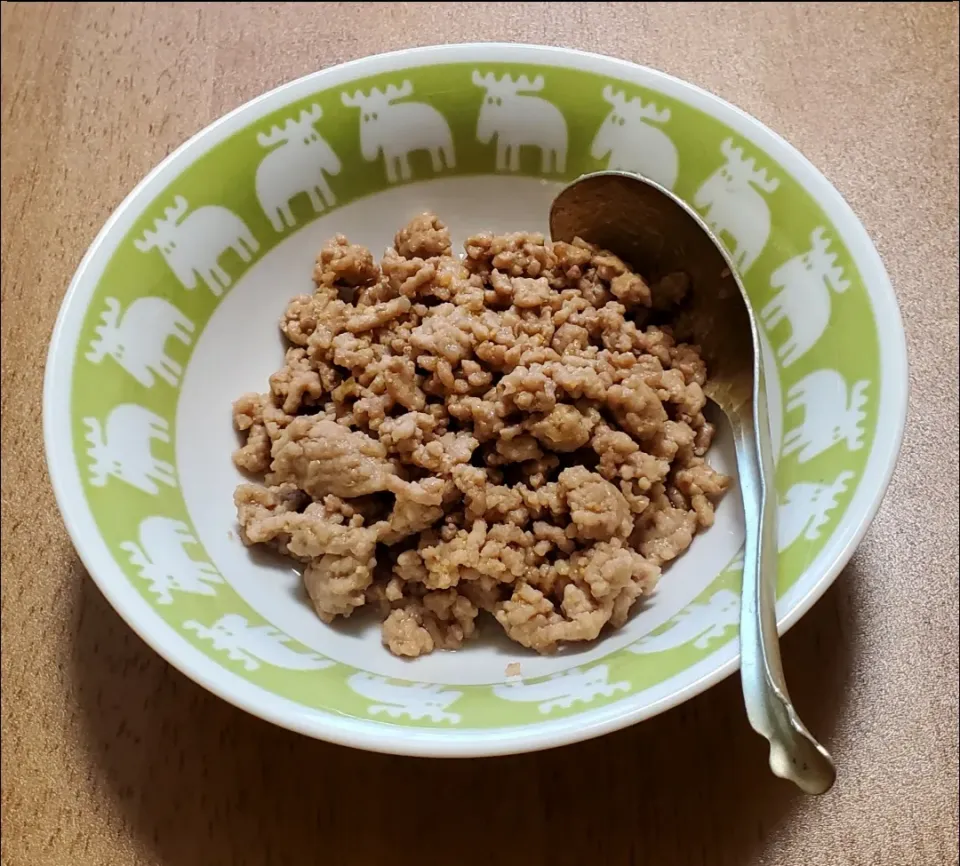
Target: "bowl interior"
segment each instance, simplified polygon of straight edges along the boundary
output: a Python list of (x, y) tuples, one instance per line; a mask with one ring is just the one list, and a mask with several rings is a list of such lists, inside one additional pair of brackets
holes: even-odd
[[(505, 640), (492, 627), (465, 649), (404, 662), (380, 647), (378, 623), (361, 615), (329, 627), (315, 617), (288, 562), (246, 549), (236, 536), (232, 492), (241, 479), (229, 457), (238, 440), (230, 425), (230, 402), (245, 391), (260, 391), (283, 358), (277, 320), (290, 296), (310, 290), (312, 260), (321, 242), (338, 231), (380, 253), (410, 215), (434, 209), (451, 227), (456, 243), (475, 230), (545, 229), (550, 200), (563, 183), (591, 169), (639, 170), (673, 189), (702, 212), (734, 254), (762, 323), (780, 504), (780, 616), (794, 617), (854, 544), (880, 495), (896, 449), (897, 380), (884, 373), (875, 306), (887, 286), (871, 287), (863, 271), (878, 266), (859, 226), (826, 182), (783, 142), (736, 110), (678, 81), (604, 58), (513, 46), (464, 46), (371, 59), (313, 76), (247, 105), (181, 149), (128, 199), (82, 266), (64, 311), (47, 385), (47, 434), (58, 497), (85, 561), (114, 604), (155, 647), (222, 695), (281, 723), (322, 736), (403, 751), (440, 751), (481, 753), (558, 742), (641, 717), (702, 687), (735, 664), (742, 519), (736, 494), (725, 497), (713, 526), (666, 572), (654, 597), (620, 630), (592, 645), (543, 659)], [(731, 440), (723, 425), (710, 459), (724, 471), (735, 472)], [(468, 732), (515, 732), (496, 745)], [(384, 724), (392, 727), (393, 745), (377, 741)], [(510, 662), (520, 662), (520, 677), (507, 677)], [(880, 475), (863, 485), (872, 460)], [(882, 402), (893, 425), (880, 425)]]

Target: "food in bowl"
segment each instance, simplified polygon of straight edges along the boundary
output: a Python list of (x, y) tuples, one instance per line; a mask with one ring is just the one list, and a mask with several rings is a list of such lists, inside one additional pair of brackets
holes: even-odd
[[(229, 398), (262, 389), (285, 355), (275, 325), (289, 296), (312, 289), (310, 267), (321, 242), (340, 230), (378, 253), (419, 206), (449, 217), (458, 252), (468, 231), (541, 227), (557, 190), (581, 174), (618, 166), (656, 177), (662, 149), (635, 146), (646, 127), (628, 117), (618, 144), (609, 122), (631, 108), (660, 115), (651, 134), (675, 147), (678, 173), (672, 188), (689, 200), (737, 155), (780, 183), (775, 192), (714, 184), (713, 216), (725, 210), (734, 239), (762, 251), (742, 277), (761, 322), (771, 434), (781, 446), (776, 472), (779, 531), (778, 623), (781, 631), (799, 620), (832, 582), (871, 522), (895, 462), (906, 412), (906, 355), (900, 316), (890, 281), (863, 227), (833, 187), (797, 151), (746, 114), (695, 87), (632, 64), (564, 49), (486, 44), (416, 49), (328, 68), (256, 99), (215, 123), (165, 160), (127, 199), (97, 237), (71, 284), (52, 340), (44, 392), (44, 429), (51, 479), (73, 541), (104, 596), (154, 649), (202, 687), (275, 724), (332, 742), (403, 754), (476, 757), (556, 746), (622, 728), (683, 702), (736, 670), (743, 525), (736, 484), (725, 492), (713, 525), (665, 572), (654, 595), (637, 603), (627, 625), (591, 644), (540, 657), (507, 640), (488, 614), (478, 616), (481, 635), (460, 652), (432, 653), (408, 665), (382, 647), (372, 604), (330, 627), (318, 622), (290, 560), (244, 549), (236, 535), (232, 495), (240, 479), (227, 456), (238, 444), (225, 412)], [(404, 103), (430, 105), (448, 120), (457, 164), (436, 173), (426, 150), (411, 155), (412, 177), (387, 180), (384, 151), (368, 161), (359, 146), (357, 109), (344, 106), (340, 95), (402, 87), (409, 80), (414, 90), (387, 119), (392, 153), (421, 140)], [(336, 199), (317, 214), (306, 194), (291, 202), (295, 225), (278, 232), (255, 194), (261, 161), (313, 184), (318, 164), (287, 159), (297, 141), (264, 147), (257, 138), (313, 112), (314, 104), (324, 112), (313, 128), (337, 155), (343, 170), (328, 180)], [(567, 123), (566, 173), (543, 171), (537, 149), (512, 135), (530, 128), (524, 113), (505, 116), (500, 136), (487, 145), (476, 141), (479, 92), (472, 71), (508, 82), (545, 80), (536, 96), (556, 105)], [(185, 283), (161, 250), (140, 251), (134, 244), (182, 194), (189, 204), (178, 238), (207, 264), (241, 220), (260, 246), (249, 263), (227, 248), (209, 282)], [(720, 427), (706, 459), (731, 475), (735, 450)], [(93, 484), (90, 432), (95, 423), (103, 432), (98, 467), (112, 467)], [(830, 269), (801, 266), (826, 236)], [(520, 167), (502, 159), (501, 141), (518, 143)], [(521, 662), (521, 682), (504, 682), (506, 662)], [(614, 149), (607, 155), (593, 143), (601, 137)], [(838, 426), (847, 437), (822, 435)]]
[(584, 242), (548, 242), (539, 233), (477, 234), (466, 241), (464, 258), (453, 255), (448, 229), (434, 214), (421, 214), (400, 230), (378, 266), (369, 250), (338, 235), (320, 249), (313, 275), (317, 291), (291, 300), (280, 325), (290, 344), (283, 367), (270, 377), (269, 392), (245, 394), (233, 404), (234, 423), (247, 439), (233, 455), (238, 468), (263, 478), (263, 484), (242, 484), (234, 494), (242, 538), (246, 544), (268, 544), (304, 564), (303, 583), (319, 617), (327, 623), (370, 603), (381, 611), (383, 643), (396, 655), (414, 657), (438, 648), (453, 649), (475, 634), (477, 616), (487, 610), (513, 641), (546, 654), (565, 642), (596, 640), (605, 626), (622, 627), (636, 602), (655, 587), (663, 565), (684, 552), (698, 530), (713, 524), (714, 504), (731, 481), (705, 462), (715, 429), (704, 417), (706, 368), (696, 346), (675, 340), (666, 319), (681, 303), (687, 288), (685, 274), (671, 274), (649, 283), (614, 255)]

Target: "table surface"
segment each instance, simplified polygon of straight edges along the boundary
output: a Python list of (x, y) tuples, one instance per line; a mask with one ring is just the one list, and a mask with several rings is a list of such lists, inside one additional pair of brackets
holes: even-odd
[[(290, 864), (611, 864), (948, 866), (958, 862), (958, 13), (957, 4), (288, 4), (2, 4), (2, 861), (4, 866)], [(886, 263), (903, 309), (911, 360), (911, 407), (901, 460), (876, 522), (838, 582), (784, 640), (785, 667), (799, 711), (835, 754), (841, 775), (827, 797), (809, 800), (767, 773), (764, 746), (745, 724), (736, 677), (652, 721), (598, 740), (541, 754), (473, 761), (426, 761), (367, 754), (302, 738), (244, 714), (200, 689), (157, 657), (122, 623), (84, 573), (54, 505), (41, 449), (41, 382), (47, 341), (70, 275), (105, 219), (136, 181), (175, 146), (224, 112), (285, 81), (339, 61), (418, 44), (502, 39), (563, 45), (607, 53), (663, 69), (726, 97), (780, 132), (824, 171), (859, 214)]]

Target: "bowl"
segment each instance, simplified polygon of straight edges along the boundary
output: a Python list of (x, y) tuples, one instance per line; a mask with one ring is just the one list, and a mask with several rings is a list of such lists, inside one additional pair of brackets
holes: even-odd
[[(87, 569), (114, 608), (149, 645), (200, 685), (251, 713), (304, 734), (358, 747), (411, 755), (476, 756), (540, 749), (591, 737), (643, 720), (706, 689), (736, 669), (742, 515), (735, 492), (721, 501), (715, 524), (668, 570), (651, 600), (623, 627), (593, 644), (541, 657), (489, 634), (461, 649), (404, 662), (381, 647), (378, 624), (359, 617), (331, 627), (316, 619), (290, 566), (247, 550), (237, 536), (232, 493), (241, 478), (232, 463), (231, 401), (245, 391), (260, 390), (283, 356), (277, 321), (290, 297), (309, 289), (312, 260), (322, 241), (339, 231), (379, 252), (411, 215), (431, 209), (450, 225), (456, 243), (477, 230), (545, 229), (550, 201), (564, 183), (585, 172), (607, 168), (638, 171), (671, 188), (699, 210), (733, 253), (763, 327), (779, 504), (778, 627), (785, 630), (810, 608), (846, 563), (875, 513), (894, 466), (902, 435), (907, 397), (905, 337), (891, 284), (865, 231), (835, 188), (791, 146), (746, 113), (689, 84), (628, 62), (558, 48), (482, 43), (426, 48), (371, 57), (318, 72), (263, 95), (210, 125), (153, 169), (112, 215), (79, 266), (63, 304), (52, 340), (44, 389), (44, 432), (49, 469), (66, 525)], [(721, 429), (711, 459), (720, 469), (735, 470), (731, 439)]]

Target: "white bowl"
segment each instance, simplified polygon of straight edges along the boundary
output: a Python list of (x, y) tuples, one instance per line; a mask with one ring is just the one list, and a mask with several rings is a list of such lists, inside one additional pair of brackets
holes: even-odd
[[(545, 229), (549, 202), (564, 181), (598, 168), (634, 169), (660, 180), (700, 209), (734, 251), (765, 330), (772, 429), (778, 453), (777, 488), (781, 497), (779, 623), (784, 630), (809, 609), (847, 561), (878, 507), (896, 460), (906, 409), (906, 353), (899, 312), (887, 275), (862, 226), (833, 186), (793, 148), (750, 116), (692, 85), (629, 63), (557, 48), (488, 44), (424, 48), (368, 58), (319, 72), (259, 97), (208, 127), (156, 167), (114, 213), (84, 258), (64, 301), (52, 343), (45, 382), (44, 423), (48, 461), (60, 508), (85, 565), (113, 606), (156, 651), (209, 690), (258, 716), (312, 736), (380, 751), (437, 756), (475, 756), (545, 748), (590, 737), (639, 721), (695, 695), (736, 669), (742, 516), (732, 493), (718, 507), (717, 521), (666, 574), (652, 600), (622, 629), (589, 646), (541, 658), (495, 637), (407, 662), (382, 648), (377, 623), (324, 626), (302, 598), (294, 571), (244, 549), (234, 531), (231, 399), (260, 388), (283, 357), (276, 321), (289, 297), (310, 287), (311, 259), (322, 241), (337, 231), (380, 251), (410, 215), (430, 208), (448, 222), (457, 241), (473, 230)], [(721, 468), (734, 470), (729, 438), (720, 434), (711, 459)], [(170, 208), (167, 240), (148, 233)], [(505, 675), (510, 662), (521, 662), (521, 677)]]

